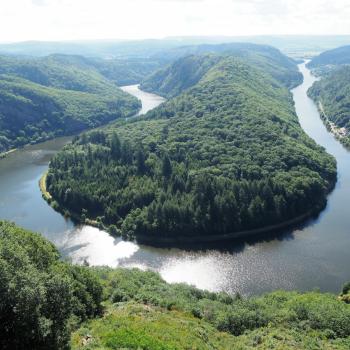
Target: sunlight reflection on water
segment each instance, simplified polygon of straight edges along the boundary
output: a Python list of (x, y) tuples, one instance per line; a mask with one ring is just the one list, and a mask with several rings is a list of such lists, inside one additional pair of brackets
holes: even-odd
[(121, 259), (129, 258), (139, 250), (139, 246), (134, 243), (123, 241), (119, 239), (115, 239), (106, 232), (90, 226), (84, 226), (67, 232), (66, 232), (59, 246), (61, 250), (71, 258), (72, 262), (80, 264), (86, 262), (93, 266), (104, 266), (117, 267)]

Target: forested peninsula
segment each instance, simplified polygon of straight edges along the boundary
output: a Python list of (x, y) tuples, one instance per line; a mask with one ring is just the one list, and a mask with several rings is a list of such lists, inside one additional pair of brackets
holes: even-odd
[[(85, 129), (99, 126), (115, 119), (132, 115), (138, 111), (140, 104), (137, 99), (125, 93), (115, 85), (114, 81), (101, 74), (91, 63), (84, 62), (84, 58), (77, 56), (52, 55), (47, 57), (39, 58), (32, 58), (0, 56), (0, 153), (31, 143), (41, 142), (59, 136), (77, 134)], [(113, 63), (108, 63), (107, 68)], [(102, 60), (98, 63), (102, 65)]]
[(180, 242), (185, 237), (199, 243), (203, 237), (212, 237), (277, 225), (318, 211), (325, 202), (326, 196), (336, 181), (336, 161), (304, 133), (299, 124), (289, 88), (298, 84), (302, 78), (295, 63), (276, 50), (247, 48), (244, 57), (233, 53), (194, 55), (181, 58), (166, 69), (154, 75), (142, 84), (157, 92), (165, 87), (164, 96), (175, 96), (142, 118), (125, 123), (117, 123), (102, 131), (91, 132), (78, 137), (51, 161), (46, 186), (53, 198), (53, 206), (83, 222), (94, 222), (125, 238), (150, 242)]
[(286, 349), (350, 349), (350, 284), (345, 285), (340, 296), (315, 292), (304, 293), (279, 291), (257, 297), (246, 298), (242, 296), (208, 292), (183, 284), (167, 284), (157, 273), (132, 269), (95, 268), (75, 265), (62, 261), (56, 248), (40, 235), (27, 231), (7, 222), (0, 221), (0, 326), (0, 347), (4, 350), (48, 349), (52, 350), (77, 349), (136, 349), (169, 350), (190, 348), (201, 349)]

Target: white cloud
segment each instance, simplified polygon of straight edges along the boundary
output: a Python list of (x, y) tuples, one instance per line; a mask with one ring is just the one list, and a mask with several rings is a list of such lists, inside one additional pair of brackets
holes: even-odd
[(306, 1), (286, 0), (2, 0), (0, 18), (0, 41), (35, 40), (87, 39), (116, 38), (135, 38), (175, 36), (184, 35), (228, 35), (283, 34), (350, 34), (350, 5), (348, 0), (310, 0)]

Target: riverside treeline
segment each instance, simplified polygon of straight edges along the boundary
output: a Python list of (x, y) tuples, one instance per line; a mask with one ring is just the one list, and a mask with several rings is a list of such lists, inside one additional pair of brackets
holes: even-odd
[(346, 46), (324, 52), (309, 62), (308, 67), (316, 74), (320, 75), (321, 79), (315, 83), (308, 92), (309, 96), (318, 104), (322, 105), (321, 113), (324, 117), (326, 124), (332, 123), (337, 129), (333, 130), (338, 138), (345, 146), (350, 147), (350, 65), (350, 46)]

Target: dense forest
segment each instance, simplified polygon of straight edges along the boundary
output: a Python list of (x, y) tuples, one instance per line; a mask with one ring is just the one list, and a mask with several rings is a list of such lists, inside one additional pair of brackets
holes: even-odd
[(55, 247), (39, 235), (27, 231), (7, 222), (0, 222), (0, 348), (6, 350), (31, 349), (35, 350), (94, 349), (150, 349), (154, 350), (211, 349), (294, 349), (350, 349), (350, 284), (345, 285), (340, 296), (317, 292), (301, 293), (280, 291), (257, 297), (245, 298), (239, 295), (203, 291), (184, 284), (167, 284), (158, 274), (148, 271), (88, 267), (72, 265), (59, 259), (59, 254)]
[(20, 58), (0, 56), (0, 102), (1, 106), (0, 119), (0, 153), (25, 144), (43, 141), (58, 136), (73, 134), (83, 130), (101, 125), (118, 118), (132, 115), (141, 107), (137, 99), (123, 92), (110, 80), (101, 75), (96, 69), (74, 63), (74, 57), (68, 57), (56, 55), (42, 58)]
[[(321, 114), (322, 114), (326, 124), (346, 146), (350, 146), (350, 138), (349, 134), (350, 128), (350, 66), (345, 66), (337, 69), (324, 75), (321, 80), (315, 82), (308, 92), (309, 96), (319, 105)], [(336, 127), (337, 128), (332, 128), (332, 124)]]
[[(127, 238), (157, 242), (163, 239), (179, 241), (184, 237), (193, 237), (197, 242), (202, 237), (238, 232), (276, 224), (310, 213), (324, 204), (326, 196), (336, 180), (336, 167), (334, 159), (329, 155), (302, 131), (295, 113), (292, 97), (288, 89), (290, 81), (278, 80), (261, 67), (274, 65), (274, 70), (284, 70), (286, 66), (276, 66), (276, 60), (260, 59), (259, 64), (233, 56), (223, 55), (215, 58), (211, 55), (197, 58), (198, 62), (210, 68), (195, 85), (185, 90), (179, 95), (158, 107), (139, 120), (116, 124), (103, 131), (92, 132), (78, 137), (51, 161), (47, 178), (47, 187), (54, 199), (53, 206), (72, 215), (83, 223), (95, 220), (97, 224), (108, 226), (111, 232)], [(192, 80), (187, 74), (196, 74), (199, 68), (186, 70), (187, 79)], [(294, 66), (290, 73), (297, 81), (299, 77)]]
[(307, 67), (312, 70), (312, 73), (317, 76), (322, 76), (330, 72), (335, 71), (345, 66), (350, 64), (350, 46), (342, 46), (337, 48), (323, 52), (317, 56), (313, 57), (311, 61), (307, 63)]
[(141, 87), (143, 90), (153, 92), (166, 97), (174, 97), (186, 89), (196, 84), (207, 72), (210, 68), (218, 62), (218, 54), (228, 56), (233, 55), (260, 68), (285, 85), (291, 88), (299, 85), (302, 81), (302, 76), (299, 72), (294, 61), (281, 53), (280, 51), (272, 47), (245, 43), (229, 43), (231, 44), (186, 46), (163, 52), (158, 56), (171, 61), (178, 60), (174, 63), (161, 69), (143, 81)]
[(95, 57), (86, 57), (78, 55), (65, 55), (55, 54), (47, 57), (39, 58), (38, 61), (42, 64), (48, 61), (51, 63), (54, 62), (60, 66), (68, 65), (83, 70), (88, 70), (91, 72), (97, 73), (103, 76), (119, 86), (137, 84), (145, 78), (156, 71), (166, 63), (161, 58), (157, 59), (149, 58), (122, 58), (106, 59)]
[(93, 272), (84, 267), (75, 266), (61, 261), (58, 251), (54, 246), (39, 235), (27, 231), (7, 222), (0, 221), (0, 348), (4, 350), (29, 349), (67, 349), (71, 331), (78, 327), (80, 323), (91, 317), (95, 317), (102, 314), (102, 285)]

